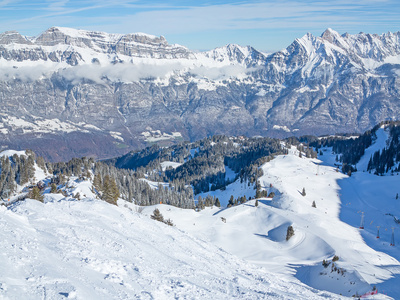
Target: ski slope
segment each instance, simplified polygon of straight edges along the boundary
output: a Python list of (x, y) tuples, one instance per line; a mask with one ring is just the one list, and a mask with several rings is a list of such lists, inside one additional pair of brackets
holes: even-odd
[[(237, 198), (241, 196), (255, 197), (254, 187), (238, 180), (227, 187), (224, 191), (218, 190), (204, 194), (218, 197), (224, 208), (211, 207), (199, 212), (163, 205), (141, 208), (121, 200), (118, 207), (96, 200), (89, 181), (80, 181), (72, 177), (68, 183), (70, 195), (80, 194), (82, 201), (56, 194), (49, 194), (49, 187), (45, 192), (45, 204), (30, 199), (12, 204), (7, 208), (0, 205), (0, 260), (0, 298), (11, 299), (153, 299), (342, 299), (371, 292), (375, 285), (380, 294), (368, 296), (368, 299), (400, 299), (400, 252), (397, 247), (399, 225), (394, 221), (400, 217), (399, 202), (395, 197), (398, 192), (398, 176), (377, 176), (361, 171), (353, 173), (351, 177), (338, 172), (334, 166), (335, 156), (328, 147), (322, 150), (324, 154), (317, 159), (302, 158), (293, 146), (287, 155), (281, 155), (262, 166), (264, 174), (259, 180), (263, 188), (276, 194), (273, 199), (260, 199), (257, 208), (254, 200), (229, 208), (225, 208), (231, 195)], [(366, 156), (385, 146), (388, 136), (382, 127), (377, 133), (377, 140), (366, 152)], [(175, 226), (171, 227), (149, 218), (156, 206), (166, 219), (171, 219)], [(293, 226), (295, 235), (286, 242), (286, 232), (289, 225)], [(395, 233), (395, 246), (390, 246), (392, 227)], [(359, 228), (362, 212), (365, 216), (364, 229)], [(328, 262), (326, 268), (321, 264), (324, 259)], [(376, 238), (379, 225), (381, 238)], [(46, 176), (38, 171), (37, 178)], [(340, 260), (331, 261), (336, 254)], [(364, 156), (359, 165), (368, 160)], [(305, 197), (300, 193), (305, 188)], [(314, 200), (317, 207), (311, 207)]]
[[(260, 178), (261, 185), (269, 191), (274, 191), (276, 195), (273, 200), (261, 199), (257, 208), (254, 200), (228, 209), (208, 208), (200, 212), (189, 212), (174, 208), (161, 207), (162, 212), (166, 218), (171, 218), (177, 227), (197, 237), (215, 244), (228, 252), (257, 265), (264, 267), (284, 278), (296, 277), (312, 287), (348, 296), (364, 294), (372, 290), (373, 286), (395, 298), (400, 298), (400, 294), (397, 289), (400, 270), (399, 258), (397, 249), (388, 246), (388, 232), (377, 243), (373, 237), (377, 228), (373, 227), (359, 230), (361, 205), (373, 201), (378, 193), (370, 193), (375, 187), (376, 176), (365, 173), (361, 173), (351, 177), (336, 171), (335, 167), (317, 159), (300, 158), (296, 149), (292, 148), (287, 155), (281, 155), (263, 166), (264, 176)], [(237, 197), (256, 193), (253, 188), (236, 181), (224, 191), (206, 193), (217, 196), (225, 205), (232, 194)], [(393, 202), (396, 177), (385, 177), (379, 182), (384, 190), (386, 185)], [(364, 190), (362, 202), (346, 205), (353, 196), (351, 191)], [(334, 263), (339, 271), (322, 267), (323, 259), (330, 261), (336, 254), (340, 260)], [(295, 234), (290, 240), (286, 241), (286, 230), (289, 225), (294, 226)], [(375, 206), (364, 208), (367, 223), (375, 210)], [(329, 162), (334, 161), (334, 156), (326, 149), (323, 159)], [(392, 220), (382, 212), (382, 217), (387, 221), (387, 225), (394, 224)], [(304, 187), (306, 191), (306, 197), (300, 194)], [(377, 299), (382, 299), (385, 295), (379, 294)], [(148, 215), (152, 208), (146, 208)], [(313, 200), (316, 204), (316, 208), (312, 207)], [(354, 188), (355, 182), (361, 186)], [(364, 176), (369, 176), (369, 182)], [(225, 224), (221, 218), (225, 218)]]
[(5, 299), (213, 299), (340, 299), (337, 296), (309, 288), (293, 278), (277, 278), (267, 270), (253, 265), (238, 258), (209, 243), (194, 237), (178, 229), (153, 220), (137, 212), (131, 204), (124, 205), (124, 201), (120, 201), (120, 207), (114, 206), (99, 200), (82, 200), (60, 199), (59, 195), (47, 195), (45, 204), (34, 200), (19, 201), (8, 208), (0, 205), (0, 239), (0, 298)]

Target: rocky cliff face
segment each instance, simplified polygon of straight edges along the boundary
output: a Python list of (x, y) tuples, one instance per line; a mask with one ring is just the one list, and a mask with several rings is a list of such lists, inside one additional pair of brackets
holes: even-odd
[[(400, 72), (400, 32), (381, 35), (359, 34), (355, 35), (341, 34), (329, 29), (319, 37), (308, 34), (296, 40), (285, 50), (267, 55), (252, 48), (230, 45), (201, 53), (195, 53), (182, 46), (168, 44), (164, 38), (141, 34), (117, 35), (55, 27), (34, 38), (26, 38), (13, 31), (0, 34), (0, 102), (3, 109), (0, 113), (0, 133), (2, 147), (33, 148), (54, 161), (78, 155), (96, 155), (100, 158), (118, 155), (150, 143), (168, 143), (189, 139), (193, 140), (212, 134), (280, 136), (364, 131), (382, 120), (391, 120), (400, 118), (399, 76)], [(38, 149), (39, 139), (50, 141), (45, 148)]]

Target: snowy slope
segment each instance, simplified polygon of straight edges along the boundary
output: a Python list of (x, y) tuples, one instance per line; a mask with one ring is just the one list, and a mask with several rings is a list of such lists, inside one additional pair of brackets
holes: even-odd
[[(256, 209), (254, 200), (228, 209), (209, 208), (199, 212), (188, 212), (172, 208), (164, 209), (163, 213), (166, 218), (171, 218), (178, 227), (200, 238), (210, 241), (223, 249), (248, 261), (264, 267), (286, 278), (296, 277), (307, 284), (319, 289), (349, 296), (366, 293), (375, 285), (396, 298), (400, 296), (392, 282), (400, 274), (400, 264), (396, 255), (365, 241), (364, 235), (358, 228), (360, 217), (355, 210), (360, 208), (352, 207), (352, 217), (343, 218), (344, 202), (349, 200), (343, 196), (345, 192), (341, 190), (342, 182), (354, 180), (336, 171), (336, 167), (325, 165), (321, 161), (298, 157), (298, 150), (292, 149), (288, 155), (279, 156), (263, 166), (264, 176), (259, 179), (263, 187), (276, 193), (273, 200), (261, 199)], [(216, 191), (207, 194), (218, 196), (221, 202), (226, 204), (231, 194), (238, 197), (252, 191), (254, 197), (254, 190), (237, 182), (227, 187), (227, 191)], [(339, 255), (339, 261), (334, 263), (340, 271), (332, 270), (332, 264), (327, 269), (322, 266), (323, 259), (330, 261), (334, 255)], [(286, 229), (290, 224), (294, 227), (295, 235), (290, 241), (285, 241)], [(299, 194), (304, 186), (307, 196)], [(311, 207), (312, 201), (316, 202), (316, 208)], [(381, 282), (389, 280), (392, 276), (396, 276), (385, 284)], [(329, 160), (329, 155), (325, 154), (324, 158)], [(227, 221), (222, 223), (222, 217)], [(394, 182), (388, 182), (389, 186)], [(379, 297), (384, 297), (381, 293)]]
[(8, 299), (202, 299), (319, 299), (323, 298), (339, 299), (333, 295), (308, 288), (294, 279), (277, 278), (266, 270), (252, 265), (237, 258), (212, 245), (185, 233), (178, 229), (155, 221), (124, 206), (118, 207), (96, 200), (68, 201), (55, 199), (44, 204), (34, 200), (27, 200), (14, 205), (9, 209), (0, 206), (0, 238), (2, 242), (0, 246), (0, 297)]
[[(364, 172), (355, 172), (351, 177), (335, 171), (332, 149), (323, 149), (324, 155), (317, 159), (300, 158), (296, 149), (292, 148), (287, 155), (281, 155), (262, 166), (264, 175), (259, 179), (263, 188), (276, 193), (273, 199), (260, 199), (257, 208), (254, 200), (228, 209), (208, 208), (199, 212), (157, 204), (165, 219), (171, 219), (177, 227), (170, 227), (149, 219), (155, 207), (139, 208), (132, 204), (121, 201), (119, 208), (94, 199), (89, 182), (76, 180), (69, 183), (72, 194), (79, 193), (88, 199), (78, 201), (58, 195), (46, 194), (45, 203), (29, 200), (0, 209), (1, 243), (0, 296), (12, 299), (36, 299), (42, 297), (56, 299), (67, 297), (79, 299), (121, 299), (128, 298), (151, 299), (193, 298), (208, 299), (316, 299), (321, 297), (334, 298), (329, 292), (348, 296), (370, 292), (375, 285), (381, 293), (369, 299), (400, 298), (400, 250), (390, 246), (391, 228), (395, 227), (395, 240), (397, 245), (399, 200), (394, 199), (398, 189), (398, 176), (377, 176)], [(224, 190), (207, 193), (220, 198), (221, 204), (225, 206), (231, 195), (253, 197), (255, 193), (253, 186), (237, 181)], [(385, 133), (378, 130), (376, 142), (366, 151), (366, 155), (386, 144)], [(288, 225), (294, 226), (295, 234), (289, 241), (285, 240)], [(365, 229), (359, 229), (361, 212), (365, 213)], [(332, 260), (335, 254), (339, 257), (334, 268)], [(325, 259), (330, 264), (326, 268), (321, 264)], [(380, 238), (376, 239), (377, 229), (380, 225)], [(304, 187), (306, 196), (300, 194)], [(310, 206), (314, 200), (317, 208)]]
[(384, 125), (376, 131), (376, 139), (371, 146), (366, 149), (364, 154), (363, 156), (357, 164), (356, 166), (359, 171), (367, 171), (368, 163), (370, 159), (376, 151), (383, 149), (387, 146), (387, 142), (389, 137), (388, 133), (385, 129)]

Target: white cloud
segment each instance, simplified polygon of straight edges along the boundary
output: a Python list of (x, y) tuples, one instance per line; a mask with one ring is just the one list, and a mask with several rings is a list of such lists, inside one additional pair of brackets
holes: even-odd
[(0, 68), (0, 79), (1, 81), (5, 81), (9, 80), (16, 79), (23, 81), (32, 81), (40, 79), (40, 78), (49, 74), (52, 72), (52, 68), (48, 66), (42, 65), (37, 65), (39, 66), (31, 67), (31, 66), (15, 68), (11, 66), (4, 66)]
[(78, 66), (64, 69), (59, 71), (58, 74), (70, 81), (76, 83), (84, 79), (93, 81), (97, 83), (101, 83), (105, 80), (109, 80), (113, 82), (119, 81), (126, 82), (136, 82), (141, 79), (154, 78), (165, 78), (167, 75), (175, 70), (179, 70), (183, 68), (179, 63), (172, 63), (164, 65), (144, 64), (128, 64), (120, 64), (104, 66), (90, 65)]
[(0, 7), (6, 6), (12, 2), (11, 0), (4, 0), (0, 1)]
[[(209, 30), (261, 29), (282, 28), (297, 28), (301, 26), (312, 24), (316, 25), (331, 22), (337, 23), (341, 22), (365, 24), (364, 14), (380, 15), (378, 10), (368, 10), (369, 6), (381, 4), (382, 0), (361, 1), (357, 0), (349, 1), (272, 1), (251, 3), (242, 3), (238, 5), (227, 4), (221, 5), (197, 6), (175, 9), (159, 9), (135, 13), (121, 18), (115, 19), (117, 26), (128, 28), (158, 32), (165, 34), (171, 34), (195, 32)], [(374, 19), (369, 19), (369, 22), (374, 22)]]
[(196, 67), (190, 70), (190, 73), (196, 76), (207, 78), (213, 81), (217, 80), (221, 80), (228, 79), (232, 77), (245, 76), (246, 73), (256, 70), (254, 69), (248, 69), (242, 66), (238, 65), (226, 65), (228, 66), (216, 67)]
[(235, 65), (219, 66), (221, 67), (188, 66), (176, 61), (165, 61), (162, 63), (124, 63), (112, 65), (82, 65), (71, 67), (62, 68), (56, 65), (46, 65), (24, 66), (17, 68), (10, 66), (4, 66), (0, 67), (0, 81), (7, 81), (17, 79), (26, 82), (38, 80), (45, 77), (48, 78), (54, 73), (75, 84), (87, 80), (101, 84), (108, 81), (115, 82), (137, 82), (143, 79), (165, 79), (174, 74), (184, 74), (188, 73), (196, 77), (205, 78), (214, 81), (246, 76), (246, 74), (255, 70), (253, 67), (248, 69), (243, 66)]
[(69, 2), (69, 0), (47, 0), (46, 2), (48, 3), (47, 10), (53, 11), (57, 11), (64, 10)]

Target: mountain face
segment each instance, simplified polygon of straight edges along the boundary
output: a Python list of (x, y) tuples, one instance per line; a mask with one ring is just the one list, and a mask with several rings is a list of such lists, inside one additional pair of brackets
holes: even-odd
[[(340, 34), (328, 28), (319, 38), (307, 33), (284, 50), (268, 55), (249, 47), (229, 45), (206, 52), (196, 53), (182, 46), (168, 44), (164, 37), (157, 37), (141, 33), (122, 35), (54, 27), (33, 38), (25, 37), (16, 32), (0, 33), (0, 127), (1, 147), (30, 148), (52, 160), (62, 160), (77, 156), (96, 156), (100, 158), (115, 156), (154, 142), (167, 144), (183, 140), (194, 140), (213, 134), (280, 136), (314, 134), (329, 134), (339, 132), (360, 132), (370, 128), (381, 121), (398, 119), (400, 115), (400, 32), (375, 35), (361, 33), (356, 35)], [(42, 139), (49, 141), (43, 149)]]

